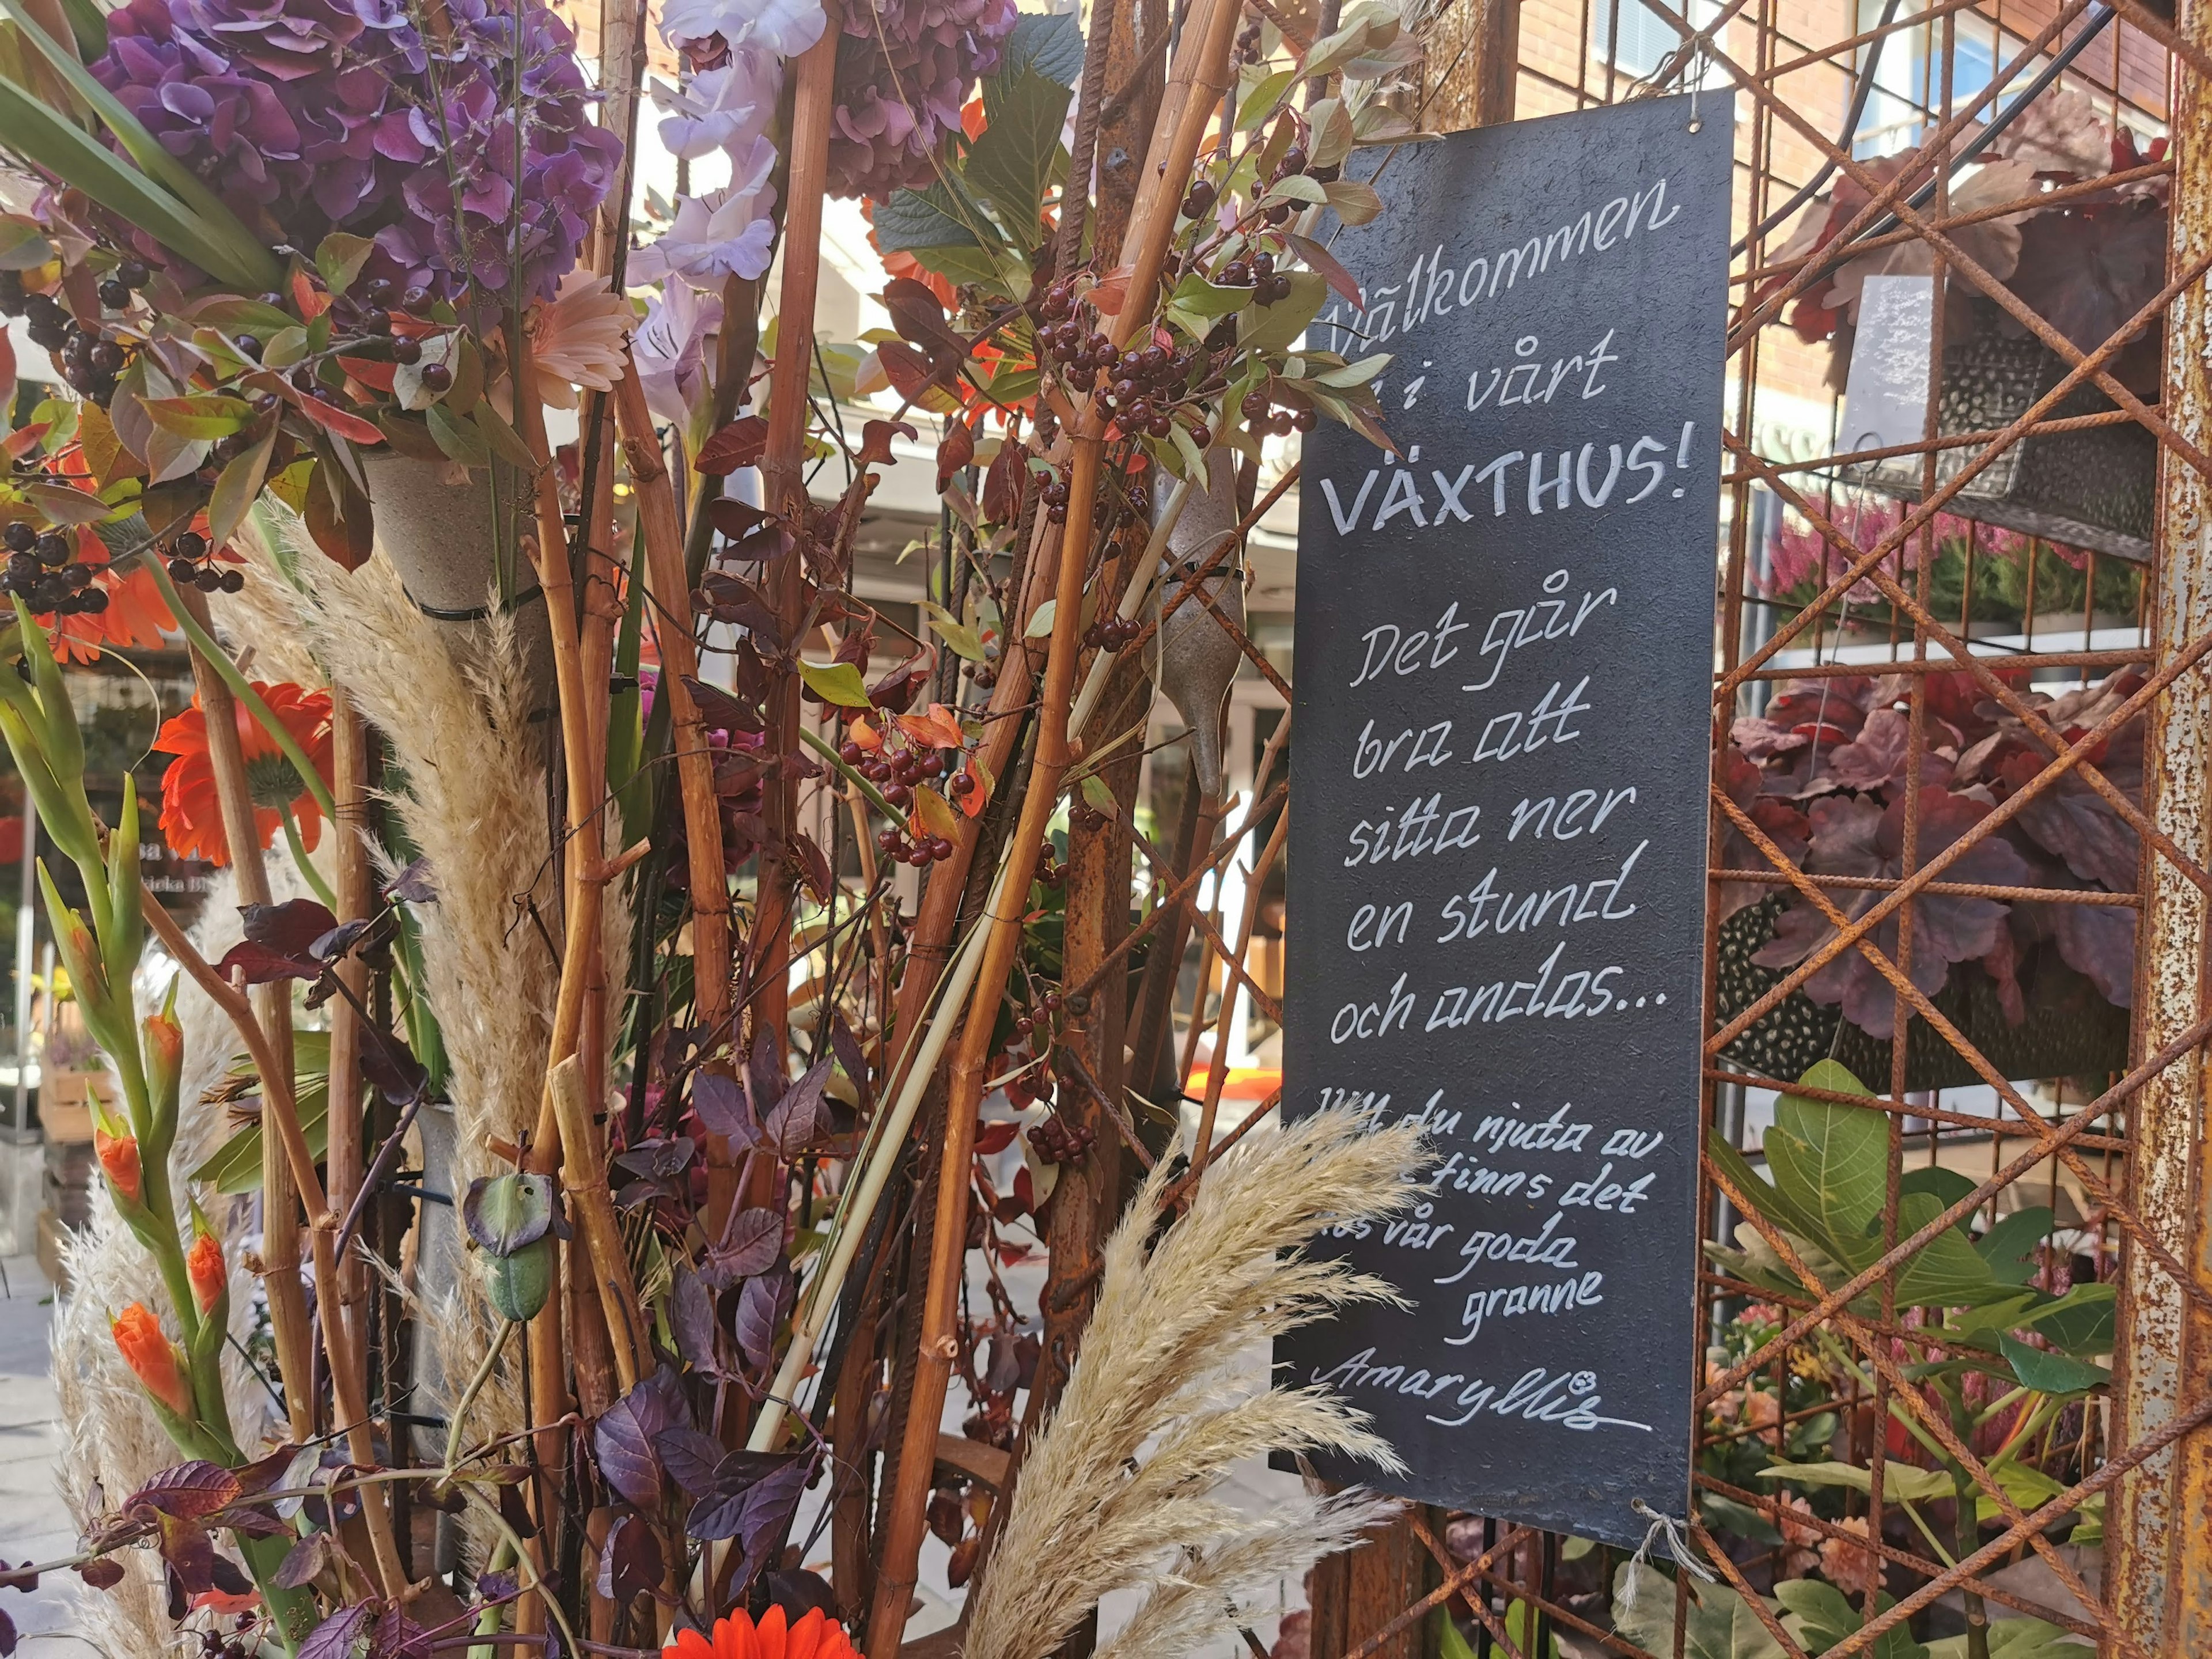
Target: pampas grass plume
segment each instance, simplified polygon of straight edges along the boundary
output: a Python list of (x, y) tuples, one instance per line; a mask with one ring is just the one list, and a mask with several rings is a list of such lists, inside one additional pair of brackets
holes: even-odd
[(1255, 1346), (1356, 1302), (1399, 1300), (1386, 1283), (1304, 1250), (1326, 1224), (1389, 1214), (1410, 1203), (1425, 1144), (1417, 1124), (1380, 1125), (1370, 1115), (1328, 1110), (1236, 1148), (1207, 1170), (1189, 1210), (1148, 1249), (1165, 1200), (1167, 1160), (1149, 1178), (1105, 1247), (1099, 1299), (1066, 1394), (1027, 1456), (992, 1570), (972, 1596), (964, 1659), (1037, 1659), (1054, 1651), (1103, 1595), (1136, 1583), (1149, 1585), (1147, 1596), (1100, 1659), (1159, 1659), (1189, 1652), (1237, 1629), (1238, 1605), (1349, 1543), (1395, 1506), (1370, 1494), (1298, 1495), (1261, 1516), (1239, 1511), (1213, 1495), (1233, 1463), (1263, 1452), (1332, 1451), (1398, 1472), (1403, 1466), (1358, 1413), (1326, 1388), (1251, 1389), (1237, 1382), (1235, 1360)]

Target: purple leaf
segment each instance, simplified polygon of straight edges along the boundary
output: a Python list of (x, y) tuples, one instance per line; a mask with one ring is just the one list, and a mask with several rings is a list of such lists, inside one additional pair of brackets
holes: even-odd
[(418, 857), (400, 872), (385, 890), (386, 896), (393, 899), (418, 903), (434, 902), (437, 896), (428, 859)]
[[(4, 1561), (0, 1561), (0, 1589), (10, 1589), (26, 1592), (34, 1591), (38, 1586), (40, 1574), (34, 1571), (14, 1570), (5, 1570)], [(24, 1564), (26, 1570), (34, 1565), (32, 1560)]]
[(653, 1376), (642, 1380), (604, 1414), (594, 1427), (593, 1447), (600, 1469), (611, 1486), (626, 1500), (642, 1508), (657, 1507), (662, 1497), (662, 1471), (653, 1445), (656, 1437), (684, 1419), (680, 1391), (672, 1373), (665, 1367)]
[(715, 1345), (717, 1326), (714, 1298), (698, 1274), (682, 1264), (675, 1269), (671, 1305), (671, 1323), (679, 1354), (699, 1370), (714, 1375), (719, 1370)]
[(795, 1281), (788, 1263), (778, 1261), (770, 1270), (747, 1280), (740, 1295), (735, 1328), (740, 1352), (756, 1370), (765, 1370), (772, 1359), (777, 1328), (794, 1299)]
[(327, 1558), (328, 1547), (326, 1534), (314, 1532), (301, 1539), (289, 1549), (271, 1578), (272, 1584), (280, 1589), (298, 1589), (311, 1582), (322, 1569)]
[(350, 1659), (353, 1650), (369, 1625), (373, 1611), (367, 1603), (361, 1603), (342, 1607), (320, 1623), (302, 1642), (298, 1650), (298, 1659)]
[(11, 1618), (3, 1611), (0, 1611), (0, 1656), (12, 1655), (15, 1651), (18, 1640), (17, 1630)]
[(650, 1524), (641, 1516), (631, 1515), (618, 1520), (599, 1560), (597, 1588), (599, 1595), (620, 1607), (658, 1586), (663, 1577), (664, 1560), (660, 1541)]
[[(687, 1533), (696, 1538), (711, 1540), (744, 1536), (758, 1522), (753, 1510), (763, 1487), (797, 1474), (796, 1491), (804, 1491), (807, 1470), (798, 1454), (739, 1451), (726, 1454), (717, 1467), (714, 1487), (694, 1505), (686, 1523)], [(779, 1488), (772, 1487), (768, 1496), (772, 1503)]]
[(1846, 787), (1864, 792), (1880, 788), (1904, 776), (1910, 733), (1909, 717), (1897, 710), (1885, 708), (1871, 712), (1856, 739), (1834, 749), (1826, 756), (1826, 773)]
[(868, 1069), (862, 1049), (842, 1014), (833, 1013), (830, 1031), (831, 1048), (837, 1063), (854, 1085), (862, 1113), (867, 1112), (872, 1105), (872, 1094)]
[(717, 1440), (685, 1424), (663, 1431), (653, 1443), (667, 1474), (684, 1492), (696, 1498), (714, 1493), (720, 1468), (727, 1453)]
[(740, 1146), (749, 1146), (758, 1141), (759, 1133), (738, 1082), (719, 1073), (702, 1071), (693, 1079), (692, 1103), (703, 1127), (711, 1133), (728, 1138)]
[(764, 1127), (769, 1141), (785, 1158), (794, 1158), (822, 1135), (830, 1122), (825, 1091), (832, 1062), (826, 1055), (808, 1069), (768, 1114)]
[(313, 956), (314, 943), (337, 927), (337, 919), (327, 908), (312, 900), (295, 899), (279, 905), (248, 905), (239, 908), (244, 925), (244, 938), (216, 965), (227, 980), (241, 970), (248, 985), (260, 985), (293, 978), (316, 979), (321, 975), (322, 965)]
[(160, 1518), (159, 1551), (186, 1595), (197, 1595), (213, 1588), (214, 1547), (206, 1529), (196, 1522), (163, 1513)]
[(102, 1590), (112, 1589), (125, 1577), (125, 1568), (121, 1563), (108, 1556), (102, 1556), (82, 1563), (76, 1570), (82, 1583), (94, 1589)]
[(386, 1607), (377, 1621), (370, 1641), (369, 1659), (429, 1659), (433, 1651), (430, 1633), (396, 1607)]
[(779, 1212), (755, 1206), (732, 1214), (721, 1242), (709, 1249), (701, 1275), (710, 1288), (719, 1291), (769, 1270), (781, 1253), (785, 1222)]
[(2137, 913), (2123, 907), (2068, 903), (2047, 906), (2060, 953), (2066, 963), (2089, 979), (2106, 1001), (2124, 1009), (2131, 1006), (2137, 938)]
[(696, 1151), (695, 1144), (688, 1135), (672, 1139), (647, 1140), (614, 1157), (615, 1164), (651, 1182), (665, 1182), (682, 1173), (690, 1164)]
[(476, 1581), (476, 1591), (481, 1601), (487, 1604), (507, 1601), (515, 1595), (520, 1586), (516, 1573), (510, 1571), (496, 1570), (481, 1574)]

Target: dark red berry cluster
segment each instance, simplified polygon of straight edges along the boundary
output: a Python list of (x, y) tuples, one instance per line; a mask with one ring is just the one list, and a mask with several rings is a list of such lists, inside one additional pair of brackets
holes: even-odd
[[(1044, 319), (1037, 333), (1040, 352), (1059, 364), (1063, 380), (1077, 392), (1095, 391), (1125, 435), (1146, 434), (1157, 439), (1168, 438), (1173, 424), (1172, 406), (1184, 398), (1195, 369), (1201, 376), (1212, 369), (1211, 356), (1198, 349), (1174, 349), (1158, 342), (1118, 352), (1104, 333), (1088, 331), (1073, 314), (1075, 301), (1072, 286), (1062, 281), (1048, 289), (1040, 307)], [(1194, 434), (1202, 447), (1211, 439), (1202, 424)]]
[(1255, 15), (1240, 30), (1235, 46), (1235, 61), (1240, 67), (1257, 62), (1261, 56), (1262, 46), (1262, 21)]
[(74, 536), (62, 529), (40, 532), (27, 522), (14, 521), (0, 535), (9, 554), (3, 570), (0, 568), (0, 594), (20, 598), (36, 614), (95, 614), (106, 609), (110, 601), (106, 590), (91, 586), (95, 571), (93, 565), (72, 562)]
[(1197, 219), (1209, 213), (1214, 207), (1218, 199), (1217, 188), (1211, 180), (1200, 177), (1192, 183), (1181, 205), (1181, 213), (1185, 218)]
[(1253, 433), (1286, 436), (1293, 431), (1303, 433), (1312, 432), (1318, 420), (1311, 408), (1284, 409), (1278, 410), (1273, 399), (1266, 391), (1256, 390), (1245, 395), (1239, 407)]
[(216, 570), (210, 559), (210, 549), (206, 538), (189, 529), (179, 534), (170, 544), (167, 569), (171, 579), (180, 587), (191, 586), (204, 592), (238, 592), (246, 582), (243, 572), (234, 568)]
[(1144, 624), (1136, 619), (1110, 616), (1095, 620), (1083, 635), (1083, 643), (1087, 647), (1116, 651), (1131, 643), (1144, 631)]
[(891, 827), (879, 831), (876, 838), (878, 848), (886, 856), (897, 862), (920, 868), (950, 858), (956, 849), (951, 839), (923, 833), (910, 836)]
[(1029, 1142), (1042, 1164), (1071, 1165), (1079, 1161), (1095, 1142), (1095, 1133), (1084, 1126), (1071, 1124), (1054, 1113), (1027, 1130)]
[(1079, 797), (1071, 805), (1069, 809), (1071, 826), (1075, 830), (1087, 833), (1095, 832), (1103, 828), (1108, 821), (1108, 815)]
[(1064, 884), (1066, 874), (1066, 866), (1058, 860), (1053, 845), (1048, 842), (1041, 847), (1034, 878), (1050, 889), (1058, 889)]
[(1276, 272), (1274, 254), (1263, 247), (1249, 257), (1229, 260), (1213, 275), (1216, 286), (1233, 288), (1254, 287), (1257, 303), (1269, 306), (1288, 298), (1293, 290), (1288, 276)]

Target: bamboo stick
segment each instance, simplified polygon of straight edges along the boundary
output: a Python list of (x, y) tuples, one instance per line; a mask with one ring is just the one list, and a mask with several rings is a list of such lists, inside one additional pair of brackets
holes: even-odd
[(578, 1056), (568, 1056), (554, 1067), (551, 1085), (561, 1119), (566, 1161), (563, 1183), (574, 1206), (605, 1316), (617, 1376), (623, 1394), (636, 1385), (642, 1366), (651, 1361), (647, 1328), (608, 1188), (585, 1077)]
[[(782, 272), (777, 313), (777, 346), (770, 378), (767, 439), (761, 467), (764, 501), (795, 531), (807, 506), (802, 466), (813, 364), (824, 184), (835, 107), (834, 80), (843, 9), (838, 0), (827, 0), (823, 34), (799, 60), (793, 113), (788, 198), (781, 245)], [(768, 840), (761, 860), (754, 949), (757, 967), (751, 981), (757, 1029), (769, 1032), (780, 1058), (787, 1048), (791, 924), (796, 901), (796, 862), (787, 855), (797, 828), (797, 778), (772, 774), (765, 802)], [(771, 692), (768, 720), (778, 754), (794, 757), (800, 751), (800, 685), (796, 675), (778, 675)], [(784, 558), (775, 574), (772, 598), (785, 643), (794, 649), (803, 621), (801, 562), (795, 556)], [(774, 1166), (763, 1159), (752, 1202), (766, 1197)]]
[[(976, 1117), (992, 1036), (988, 1010), (996, 1006), (1019, 945), (1022, 919), (1040, 842), (1069, 763), (1068, 722), (1079, 648), (1080, 614), (1106, 422), (1095, 403), (1081, 404), (1055, 588), (1054, 622), (1043, 682), (1036, 759), (1018, 825), (1008, 847), (988, 917), (988, 939), (953, 1069), (915, 1384), (868, 1636), (869, 1659), (893, 1659), (899, 1648), (915, 1583), (924, 1516), (933, 1472), (933, 1448), (957, 1345), (957, 1297), (964, 1263), (970, 1171)], [(1160, 188), (1140, 200), (1133, 225), (1131, 273), (1123, 305), (1112, 319), (1108, 336), (1119, 348), (1149, 320), (1179, 201), (1213, 100), (1226, 91), (1230, 51), (1241, 9), (1239, 0), (1204, 0), (1205, 10), (1176, 66), (1170, 95), (1178, 86), (1185, 97), (1169, 141)]]

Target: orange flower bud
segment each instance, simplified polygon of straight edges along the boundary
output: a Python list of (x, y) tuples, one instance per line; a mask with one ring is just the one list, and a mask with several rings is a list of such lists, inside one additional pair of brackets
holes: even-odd
[(94, 1144), (97, 1159), (118, 1193), (134, 1204), (142, 1201), (143, 1188), (142, 1170), (137, 1143), (130, 1134), (112, 1135), (95, 1126)]
[(187, 1255), (186, 1267), (201, 1314), (210, 1314), (228, 1291), (228, 1273), (221, 1245), (210, 1233), (198, 1232)]
[(143, 1386), (155, 1400), (178, 1416), (189, 1418), (193, 1413), (193, 1400), (181, 1352), (165, 1335), (155, 1316), (143, 1304), (133, 1303), (112, 1321), (112, 1332), (118, 1351)]
[(183, 1033), (169, 1009), (148, 1017), (142, 1024), (144, 1052), (155, 1123), (173, 1124), (178, 1104), (183, 1054)]

